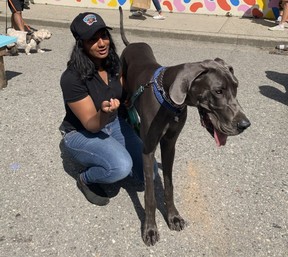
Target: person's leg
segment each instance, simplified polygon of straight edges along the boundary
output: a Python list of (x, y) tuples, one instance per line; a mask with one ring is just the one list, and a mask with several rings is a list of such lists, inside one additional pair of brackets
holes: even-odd
[(278, 24), (282, 21), (283, 11), (282, 9), (279, 13), (279, 15), (277, 19), (276, 20), (277, 25)]
[[(119, 118), (120, 128), (121, 126), (121, 132), (116, 135), (116, 134), (112, 135), (122, 144), (123, 144), (129, 153), (132, 159), (133, 163), (132, 172), (132, 176), (139, 181), (139, 182), (144, 183), (143, 165), (143, 142), (134, 130), (126, 121), (121, 118)], [(156, 160), (155, 159), (154, 166), (154, 174), (155, 176), (158, 172), (158, 165)]]
[(284, 0), (286, 1), (283, 1), (283, 10), (282, 19), (280, 23), (281, 24), (283, 24), (283, 26), (288, 19), (288, 0)]
[(278, 4), (279, 11), (279, 15), (276, 20), (276, 21), (279, 25), (279, 22), (281, 22), (283, 13), (283, 7), (282, 0), (280, 0)]
[(123, 146), (112, 137), (102, 132), (96, 133), (90, 133), (86, 131), (80, 132), (73, 131), (67, 134), (64, 138), (64, 144), (68, 152), (71, 154), (72, 158), (87, 168), (80, 176), (85, 184), (104, 183), (113, 183), (122, 179), (130, 174), (132, 167), (132, 161), (130, 155)]
[(278, 30), (283, 31), (285, 28), (285, 22), (287, 21), (288, 17), (288, 0), (283, 0), (285, 1), (282, 1), (283, 10), (283, 14), (281, 20), (277, 26), (271, 27), (267, 29), (274, 31), (272, 30)]
[(159, 0), (152, 0), (153, 4), (154, 5), (156, 9), (159, 14), (162, 14), (162, 11)]
[(163, 20), (166, 18), (162, 15), (162, 11), (161, 6), (159, 0), (152, 0), (153, 4), (155, 7), (158, 13), (158, 15), (152, 17), (155, 19), (159, 20)]
[(22, 16), (22, 12), (17, 12), (19, 11), (12, 13), (11, 17), (11, 21), (12, 27), (16, 30), (25, 31), (24, 23), (23, 20)]
[(25, 30), (24, 23), (22, 16), (22, 13), (24, 4), (24, 0), (8, 0), (8, 5), (12, 13), (11, 18), (11, 23), (12, 27), (16, 30), (24, 31)]

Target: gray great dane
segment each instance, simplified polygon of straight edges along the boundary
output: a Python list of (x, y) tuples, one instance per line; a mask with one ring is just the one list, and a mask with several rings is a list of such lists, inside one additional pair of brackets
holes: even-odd
[[(128, 43), (124, 32), (122, 7), (119, 7), (120, 15), (120, 26), (121, 38), (126, 46), (121, 56), (124, 87), (129, 97), (137, 95), (134, 105), (140, 117), (140, 136), (143, 141), (143, 159), (145, 183), (145, 220), (142, 235), (144, 243), (149, 246), (154, 244), (160, 239), (155, 219), (156, 203), (153, 176), (154, 153), (160, 142), (164, 184), (164, 195), (167, 212), (167, 222), (170, 229), (178, 231), (184, 229), (185, 223), (175, 206), (173, 196), (172, 172), (175, 152), (176, 141), (185, 123), (187, 116), (187, 106), (193, 106), (198, 108), (202, 124), (215, 139), (217, 146), (225, 145), (227, 136), (238, 135), (250, 126), (250, 122), (243, 112), (236, 98), (238, 82), (233, 73), (233, 68), (220, 59), (201, 61), (203, 62), (186, 63), (168, 67), (162, 67), (156, 60), (150, 46), (145, 43)], [(138, 89), (142, 88), (140, 95)]]

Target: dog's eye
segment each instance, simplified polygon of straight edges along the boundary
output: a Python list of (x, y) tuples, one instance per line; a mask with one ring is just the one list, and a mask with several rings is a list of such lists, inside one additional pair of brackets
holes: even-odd
[(215, 90), (215, 93), (218, 94), (223, 94), (223, 92), (220, 88), (219, 90)]

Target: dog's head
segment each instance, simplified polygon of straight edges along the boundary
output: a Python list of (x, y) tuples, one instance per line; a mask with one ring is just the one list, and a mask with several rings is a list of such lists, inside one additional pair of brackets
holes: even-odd
[(33, 34), (34, 38), (40, 41), (42, 41), (46, 39), (50, 39), (52, 35), (52, 34), (49, 30), (45, 29), (40, 29), (38, 30), (33, 32)]
[(169, 94), (172, 100), (177, 104), (185, 104), (198, 107), (201, 123), (214, 138), (218, 146), (225, 145), (227, 136), (238, 135), (250, 126), (250, 122), (244, 113), (236, 97), (238, 85), (238, 81), (234, 74), (233, 68), (225, 63), (222, 59), (217, 58), (214, 60), (206, 60), (202, 62), (189, 64), (185, 65), (185, 71), (182, 71), (182, 76), (176, 76), (178, 77), (170, 88)]

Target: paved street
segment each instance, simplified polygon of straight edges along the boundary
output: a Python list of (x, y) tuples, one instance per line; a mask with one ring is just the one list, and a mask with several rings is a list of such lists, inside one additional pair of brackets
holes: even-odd
[[(61, 74), (65, 68), (73, 43), (70, 33), (67, 28), (47, 27), (54, 34), (50, 40), (43, 42), (44, 54), (18, 55), (4, 58), (9, 86), (0, 92), (0, 147), (1, 151), (0, 166), (0, 255), (7, 257), (44, 257), (48, 256), (71, 257), (177, 257), (181, 256), (242, 257), (288, 256), (288, 217), (287, 213), (288, 195), (288, 150), (287, 127), (288, 84), (287, 69), (287, 56), (271, 55), (268, 50), (242, 46), (157, 38), (148, 38), (160, 64), (167, 66), (219, 57), (233, 66), (239, 82), (238, 99), (253, 125), (240, 136), (229, 138), (226, 147), (217, 148), (215, 142), (201, 126), (196, 109), (190, 107), (188, 120), (178, 141), (174, 172), (175, 184), (175, 201), (178, 209), (189, 225), (181, 232), (170, 231), (165, 222), (161, 178), (156, 180), (158, 205), (156, 215), (161, 240), (155, 247), (146, 247), (141, 238), (141, 225), (144, 216), (143, 203), (143, 193), (128, 179), (116, 185), (107, 187), (112, 202), (104, 207), (94, 206), (87, 202), (76, 186), (74, 177), (81, 168), (71, 162), (65, 153), (61, 153), (61, 136), (58, 129), (64, 114), (64, 107), (59, 82)], [(123, 48), (119, 35), (115, 32), (114, 37), (120, 54)], [(133, 42), (147, 40), (129, 34), (129, 40)], [(1, 29), (6, 25), (0, 21)], [(159, 151), (156, 158), (160, 162)]]

